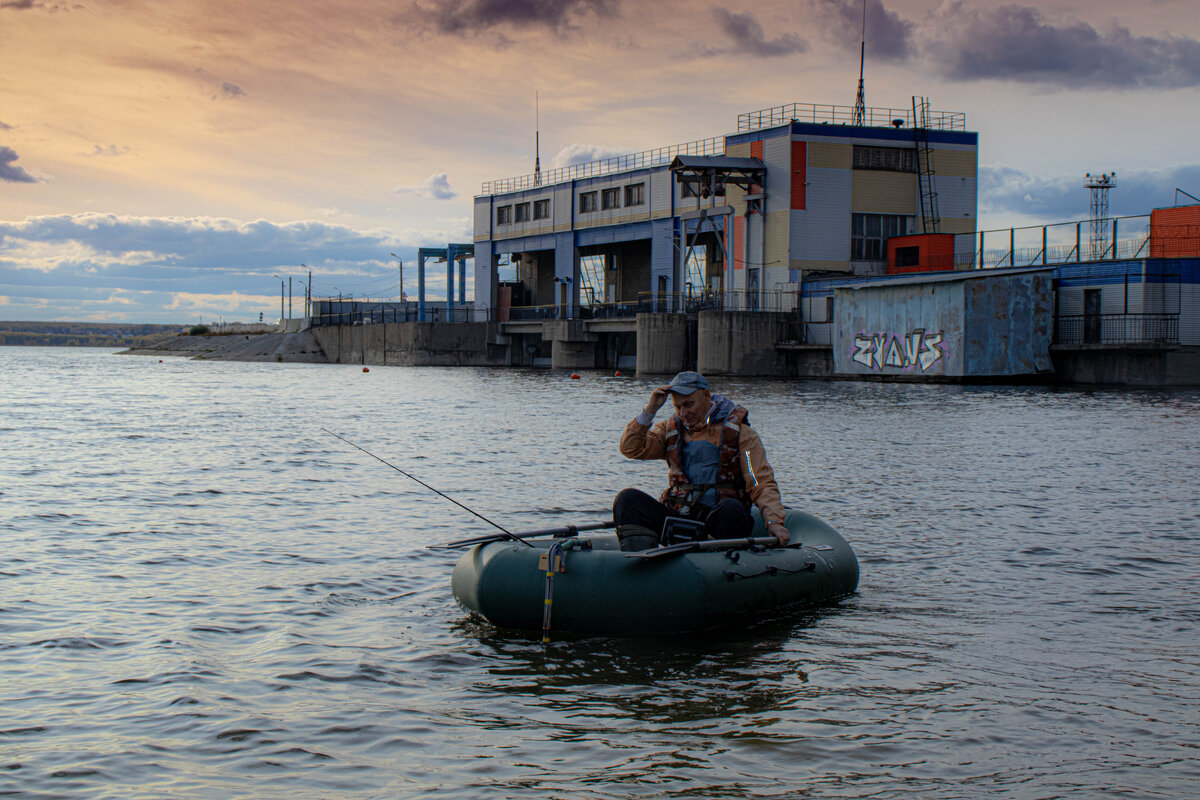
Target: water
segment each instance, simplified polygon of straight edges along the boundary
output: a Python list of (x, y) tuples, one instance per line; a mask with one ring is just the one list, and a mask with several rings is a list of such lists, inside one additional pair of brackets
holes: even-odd
[(843, 531), (861, 557), (861, 593), (834, 606), (715, 634), (633, 640), (560, 636), (547, 648), (536, 634), (502, 631), (464, 615), (448, 592), (453, 554), (424, 546), (493, 529), (320, 430), (339, 432), (512, 530), (602, 519), (617, 488), (661, 486), (662, 465), (625, 462), (616, 451), (617, 434), (649, 394), (650, 382), (593, 373), (577, 381), (542, 372), (227, 363), (113, 356), (110, 351), (0, 347), (0, 446), (0, 793), (32, 798), (733, 797), (1179, 797), (1191, 795), (1200, 776), (1200, 503), (1200, 393), (731, 380), (720, 386), (750, 408), (790, 505), (805, 507)]

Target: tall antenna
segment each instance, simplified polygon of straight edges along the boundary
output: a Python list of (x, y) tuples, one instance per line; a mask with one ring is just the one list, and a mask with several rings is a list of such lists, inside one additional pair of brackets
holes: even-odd
[(1086, 173), (1083, 186), (1091, 191), (1090, 249), (1091, 247), (1090, 259), (1103, 259), (1108, 249), (1108, 228), (1106, 224), (1108, 215), (1108, 191), (1117, 185), (1115, 172), (1098, 174)]
[(858, 85), (857, 94), (853, 117), (853, 125), (862, 127), (865, 123), (865, 102), (864, 79), (865, 45), (866, 13), (866, 0), (863, 0), (862, 29), (862, 38), (860, 48), (860, 74)]
[(540, 155), (540, 99), (539, 92), (535, 89), (535, 162), (534, 185), (541, 186)]

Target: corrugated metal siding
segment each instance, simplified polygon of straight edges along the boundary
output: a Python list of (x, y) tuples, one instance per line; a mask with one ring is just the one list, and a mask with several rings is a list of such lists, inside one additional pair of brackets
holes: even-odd
[(1180, 344), (1189, 345), (1200, 345), (1200, 286), (1194, 283), (1188, 283), (1181, 287), (1180, 295), (1181, 311), (1179, 325)]
[[(786, 209), (765, 214), (765, 238), (762, 262), (762, 266), (789, 266), (789, 249), (788, 229), (790, 217), (793, 212)], [(759, 266), (754, 255), (759, 251), (753, 250), (751, 258), (751, 266)]]
[(1027, 375), (1050, 371), (1052, 367), (1049, 355), (1053, 324), (1052, 272), (1045, 272), (964, 281), (966, 318), (965, 359), (965, 375), (976, 376)]
[(800, 262), (837, 262), (835, 269), (847, 269), (850, 253), (852, 171), (848, 169), (813, 168), (810, 163), (808, 171), (808, 208), (802, 212), (792, 212), (789, 229), (791, 266), (795, 268), (827, 268), (823, 267), (803, 267)]
[(475, 248), (474, 263), (474, 293), (476, 308), (489, 308), (495, 306), (495, 300), (492, 296), (492, 283), (491, 276), (493, 268), (492, 263), (493, 259), (490, 244), (481, 247), (478, 241)]
[(672, 193), (674, 185), (674, 179), (669, 171), (656, 171), (649, 177), (649, 198), (651, 217), (670, 216), (672, 209)]
[(750, 144), (747, 142), (744, 143), (732, 144), (726, 146), (726, 155), (730, 157), (737, 157), (742, 158), (751, 157), (750, 150)]
[(651, 285), (648, 291), (656, 291), (659, 277), (664, 275), (667, 279), (668, 292), (673, 291), (673, 279), (675, 255), (673, 241), (673, 220), (653, 220), (652, 225), (651, 250)]
[(492, 219), (491, 206), (491, 196), (474, 197), (473, 241), (487, 241), (490, 237)]
[(569, 183), (556, 186), (553, 197), (553, 217), (555, 224), (554, 229), (557, 233), (571, 230), (573, 217), (573, 208), (574, 198), (573, 185)]
[(852, 196), (850, 210), (860, 213), (903, 214), (911, 215), (917, 213), (917, 176), (912, 173), (889, 172), (880, 170), (854, 170), (852, 174)]
[[(977, 180), (972, 178), (944, 176), (939, 173), (935, 177), (935, 189), (937, 193), (939, 213), (944, 221), (969, 219), (973, 226), (977, 215)], [(959, 229), (953, 231), (949, 230), (943, 232), (965, 232), (970, 229)]]
[(916, 284), (855, 289), (839, 288), (835, 290), (834, 360), (836, 373), (847, 375), (916, 375), (962, 377), (963, 373), (963, 294), (961, 281), (939, 284)]
[(952, 149), (945, 147), (933, 147), (932, 163), (934, 171), (939, 179), (944, 176), (977, 178), (977, 152), (973, 149)]
[(810, 169), (820, 168), (850, 170), (853, 162), (853, 145), (849, 143), (833, 143), (809, 140), (807, 150), (807, 164)]

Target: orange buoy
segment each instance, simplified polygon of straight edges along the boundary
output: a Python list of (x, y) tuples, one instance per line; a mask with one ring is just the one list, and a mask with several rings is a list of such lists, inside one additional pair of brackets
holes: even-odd
[(162, 359), (160, 359), (159, 358), (158, 363), (163, 363)]
[(580, 379), (581, 376), (577, 373), (572, 373), (570, 376), (571, 379)]
[(364, 366), (362, 369), (363, 374), (364, 373), (368, 373), (370, 369)]
[(615, 371), (615, 375), (616, 377), (620, 377), (621, 376), (621, 372), (619, 369)]

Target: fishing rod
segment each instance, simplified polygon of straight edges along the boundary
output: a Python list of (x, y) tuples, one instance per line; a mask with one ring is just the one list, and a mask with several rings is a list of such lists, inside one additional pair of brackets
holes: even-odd
[(361, 451), (447, 500), (451, 502), (501, 531), (509, 538), (530, 547), (534, 546), (516, 534), (509, 531), (502, 526), (417, 478), (409, 473), (342, 436), (322, 427), (321, 430), (335, 437)]

